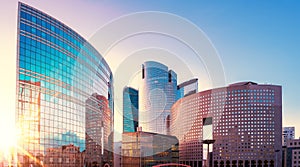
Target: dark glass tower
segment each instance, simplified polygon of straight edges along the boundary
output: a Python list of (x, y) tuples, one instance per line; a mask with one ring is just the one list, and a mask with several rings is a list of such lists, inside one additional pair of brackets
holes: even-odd
[[(86, 119), (86, 100), (95, 94), (101, 96), (102, 101), (107, 101), (109, 116), (105, 124), (106, 134), (113, 133), (113, 79), (111, 71), (108, 65), (101, 55), (84, 39), (69, 27), (52, 17), (23, 3), (19, 3), (17, 55), (17, 93), (16, 116), (16, 125), (19, 129), (18, 144), (19, 148), (18, 153), (18, 161), (21, 166), (59, 165), (66, 166), (64, 163), (72, 164), (83, 163), (78, 158), (83, 157), (79, 154), (85, 149), (85, 139), (86, 123), (91, 120)], [(64, 153), (65, 149), (71, 149), (76, 148), (77, 152), (69, 151)], [(102, 141), (108, 140), (106, 135)]]
[(135, 132), (137, 131), (138, 123), (138, 90), (134, 89), (130, 87), (125, 87), (123, 90), (123, 132)]

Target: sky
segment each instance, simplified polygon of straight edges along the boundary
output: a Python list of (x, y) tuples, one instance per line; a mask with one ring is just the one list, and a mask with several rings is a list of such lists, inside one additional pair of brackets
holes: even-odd
[[(52, 16), (66, 24), (92, 43), (105, 58), (111, 67), (113, 72), (117, 72), (123, 61), (132, 59), (145, 52), (145, 54), (165, 54), (167, 58), (172, 55), (184, 62), (190, 71), (188, 77), (199, 77), (199, 90), (211, 89), (214, 84), (209, 84), (209, 77), (206, 73), (201, 76), (200, 72), (205, 70), (202, 64), (198, 66), (185, 60), (191, 54), (181, 55), (187, 49), (180, 44), (172, 41), (176, 47), (167, 45), (171, 38), (160, 35), (148, 35), (138, 36), (122, 41), (110, 49), (103, 50), (97, 40), (101, 34), (101, 29), (121, 17), (149, 11), (172, 15), (177, 17), (181, 20), (186, 20), (193, 25), (199, 28), (217, 51), (225, 77), (224, 84), (219, 86), (225, 86), (231, 83), (250, 80), (259, 83), (282, 85), (283, 99), (283, 126), (296, 126), (296, 138), (300, 137), (300, 95), (300, 89), (298, 85), (300, 81), (299, 70), (300, 54), (300, 2), (295, 0), (287, 1), (256, 0), (248, 1), (224, 1), (220, 0), (206, 1), (193, 0), (189, 1), (177, 0), (152, 1), (136, 0), (109, 1), (105, 0), (57, 0), (45, 1), (21, 0), (24, 2)], [(16, 52), (17, 28), (17, 0), (7, 0), (0, 5), (0, 34), (0, 74), (1, 78), (0, 95), (0, 119), (1, 133), (8, 133), (6, 126), (13, 126), (15, 107)], [(148, 57), (159, 60), (176, 71), (182, 81), (186, 79), (180, 71), (181, 67), (158, 56)], [(181, 28), (183, 33), (188, 31), (183, 25), (169, 27), (169, 31)], [(115, 98), (119, 103), (123, 95), (116, 91)], [(138, 72), (131, 76), (130, 83), (137, 76)], [(135, 27), (135, 24), (125, 26), (129, 29)], [(120, 112), (116, 112), (116, 117), (120, 117)], [(134, 56), (127, 59), (126, 55)], [(133, 70), (139, 68), (139, 63)], [(220, 68), (217, 64), (215, 68)]]

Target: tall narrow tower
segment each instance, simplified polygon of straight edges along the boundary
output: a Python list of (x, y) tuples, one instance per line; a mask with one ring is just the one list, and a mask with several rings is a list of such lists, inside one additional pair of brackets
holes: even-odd
[(137, 131), (138, 123), (138, 90), (135, 89), (130, 87), (125, 87), (123, 90), (123, 132), (135, 132)]

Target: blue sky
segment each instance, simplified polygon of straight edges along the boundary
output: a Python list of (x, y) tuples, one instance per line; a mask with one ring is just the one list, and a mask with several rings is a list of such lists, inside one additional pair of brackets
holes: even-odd
[[(149, 10), (169, 12), (183, 17), (191, 21), (204, 31), (210, 39), (218, 51), (223, 63), (227, 81), (228, 84), (234, 82), (247, 80), (251, 80), (260, 83), (269, 83), (282, 85), (283, 93), (283, 119), (284, 125), (288, 125), (297, 126), (295, 131), (299, 132), (300, 125), (298, 121), (300, 118), (299, 106), (300, 96), (297, 96), (300, 92), (298, 85), (300, 81), (300, 76), (296, 74), (300, 69), (299, 63), (300, 61), (300, 3), (296, 1), (275, 2), (273, 1), (208, 1), (190, 1), (187, 3), (180, 1), (164, 0), (166, 1), (152, 1), (147, 4), (143, 2), (135, 3), (124, 3), (123, 8), (130, 12)], [(296, 136), (300, 136), (298, 132)]]
[[(85, 0), (66, 0), (40, 1), (22, 0), (24, 2), (45, 12), (63, 22), (88, 39), (96, 32), (98, 28), (110, 21), (125, 14), (144, 11), (159, 11), (173, 13), (189, 20), (202, 29), (218, 51), (220, 57), (223, 63), (227, 84), (239, 81), (251, 80), (260, 83), (269, 83), (282, 85), (283, 89), (283, 121), (284, 125), (289, 125), (296, 126), (296, 137), (300, 137), (300, 125), (299, 121), (300, 117), (300, 95), (300, 89), (298, 85), (300, 82), (299, 70), (300, 54), (300, 1), (281, 1), (263, 0), (239, 1), (235, 0), (229, 1), (216, 0), (210, 1), (176, 1), (172, 0), (154, 1), (140, 1), (136, 0), (132, 1), (125, 0), (119, 1)], [(12, 120), (14, 119), (13, 113), (9, 115), (3, 114), (9, 111), (14, 111), (15, 77), (16, 27), (17, 1), (6, 1), (8, 2), (1, 6), (0, 22), (1, 20), (0, 55), (0, 74), (2, 79), (1, 88), (1, 118), (6, 120), (4, 115)], [(201, 86), (201, 78), (199, 81)]]

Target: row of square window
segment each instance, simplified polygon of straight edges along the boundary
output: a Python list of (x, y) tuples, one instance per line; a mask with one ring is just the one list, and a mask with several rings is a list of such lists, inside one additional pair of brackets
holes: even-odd
[[(54, 70), (48, 70), (45, 68), (38, 66), (33, 65), (25, 64), (25, 68), (23, 67), (24, 63), (20, 61), (20, 68), (41, 74), (41, 76), (31, 76), (22, 74), (18, 75), (20, 80), (25, 80), (35, 82), (42, 80), (46, 82), (42, 82), (46, 88), (51, 88), (50, 86), (54, 87), (53, 88), (52, 90), (56, 90), (54, 88), (58, 89), (61, 81), (66, 84), (74, 86), (77, 88), (81, 88), (81, 90), (89, 90), (86, 88), (88, 88), (96, 86), (98, 85), (94, 84), (95, 77), (90, 77), (93, 75), (76, 75), (76, 73), (69, 74), (66, 72), (60, 72), (63, 74), (57, 74), (59, 73), (52, 71)], [(59, 83), (55, 85), (53, 84), (55, 83), (49, 83), (49, 81), (50, 81), (48, 77), (52, 78), (58, 81)], [(98, 78), (98, 80), (103, 81), (102, 85), (107, 86), (107, 82), (105, 82), (102, 78)], [(87, 78), (92, 78), (88, 81)], [(66, 88), (60, 87), (64, 90)], [(43, 76), (48, 76), (46, 77)]]
[[(58, 102), (52, 101), (48, 102), (48, 101), (41, 99), (40, 102), (39, 106), (38, 104), (39, 99), (35, 99), (28, 97), (24, 97), (26, 98), (19, 98), (20, 101), (19, 102), (18, 107), (20, 110), (23, 109), (25, 110), (30, 108), (35, 109), (39, 108), (43, 108), (44, 109), (40, 112), (43, 113), (45, 110), (46, 112), (51, 111), (56, 112), (60, 112), (59, 110), (66, 112), (77, 112), (78, 114), (78, 110), (85, 110), (87, 106), (76, 103), (75, 103), (71, 101), (63, 100), (59, 100)], [(28, 102), (23, 102), (24, 100)]]
[[(72, 35), (77, 36), (77, 33), (75, 32), (67, 26), (62, 23), (56, 19), (51, 17), (48, 15), (29, 6), (22, 5), (21, 7), (21, 11), (20, 15), (22, 19), (23, 18), (33, 22), (37, 22), (38, 21), (34, 19), (39, 18), (41, 22), (42, 20), (45, 21), (49, 22), (49, 25), (55, 25), (55, 26), (60, 28), (61, 29), (65, 32), (67, 32)], [(79, 35), (78, 38), (81, 38)], [(36, 17), (35, 18), (31, 18), (34, 17)]]
[[(89, 62), (89, 64), (94, 67), (99, 65), (98, 64), (94, 62), (99, 62), (99, 56), (100, 58), (100, 65), (105, 67), (104, 68), (104, 69), (108, 69), (109, 68), (107, 64), (102, 60), (102, 56), (92, 47), (86, 44), (76, 48), (75, 50), (73, 47), (70, 47), (69, 42), (70, 42), (71, 46), (75, 42), (73, 41), (68, 41), (68, 44), (60, 41), (62, 40), (66, 40), (63, 38), (60, 40), (56, 38), (57, 37), (53, 37), (45, 32), (41, 32), (40, 30), (37, 30), (24, 24), (21, 24), (21, 31), (20, 42), (26, 42), (27, 44), (31, 44), (35, 46), (41, 46), (38, 48), (44, 49), (45, 51), (47, 45), (39, 42), (37, 41), (24, 36), (26, 33), (26, 31), (29, 33), (32, 38), (34, 38), (42, 40), (46, 40), (44, 43), (48, 43), (46, 41), (49, 41), (54, 44), (61, 47), (61, 49), (65, 50), (73, 54), (74, 55), (78, 55), (84, 60), (88, 62)], [(22, 32), (23, 29), (27, 30)], [(84, 47), (88, 47), (90, 49), (88, 49)], [(91, 58), (89, 60), (88, 56), (89, 57)], [(94, 56), (97, 55), (98, 57)], [(109, 72), (109, 71), (110, 70), (106, 71)], [(41, 33), (36, 33), (39, 32)], [(95, 63), (90, 63), (93, 62)]]
[[(290, 142), (289, 146), (290, 144), (290, 146), (295, 145), (297, 145), (297, 142)], [(300, 145), (300, 141), (299, 140), (298, 145)]]
[[(31, 44), (35, 46), (38, 44), (35, 42), (39, 41), (42, 43), (48, 44), (49, 42), (53, 44), (56, 44), (56, 47), (59, 47), (62, 51), (73, 53), (80, 52), (84, 53), (82, 49), (77, 46), (75, 46), (73, 42), (60, 37), (55, 34), (51, 34), (46, 31), (42, 30), (38, 28), (35, 28), (29, 25), (22, 23), (20, 25), (20, 32), (21, 36), (20, 37), (20, 41), (25, 42), (28, 44), (30, 44), (30, 38), (38, 40), (36, 41), (35, 40), (31, 40)], [(28, 36), (27, 39), (28, 41), (23, 40), (24, 38), (24, 36)]]
[[(71, 67), (67, 66), (63, 66), (65, 65), (59, 61), (55, 61), (50, 59), (47, 61), (46, 59), (40, 60), (34, 59), (36, 58), (25, 57), (24, 55), (20, 55), (20, 65), (19, 63), (20, 68), (24, 68), (29, 70), (33, 70), (34, 72), (41, 73), (44, 75), (55, 78), (55, 76), (58, 76), (65, 75), (65, 77), (71, 77), (71, 76), (79, 78), (84, 78), (81, 76), (85, 76), (94, 75), (96, 71), (95, 70), (91, 71), (87, 68), (80, 68), (79, 66), (75, 65)], [(105, 75), (102, 71), (100, 74), (104, 79), (109, 80), (109, 76)], [(49, 76), (50, 71), (51, 73), (52, 71), (53, 75), (54, 76)], [(42, 55), (41, 58), (45, 58)], [(82, 77), (78, 77), (78, 75), (80, 76)]]
[[(90, 60), (88, 57), (89, 57), (94, 53), (90, 53), (82, 52), (82, 48), (78, 49), (78, 51), (74, 49), (68, 45), (63, 46), (58, 44), (56, 45), (59, 46), (63, 49), (66, 49), (76, 57), (78, 56), (83, 60), (85, 61), (95, 69), (99, 66), (98, 62), (103, 68), (104, 69), (106, 69), (106, 73), (110, 73), (109, 67), (107, 65), (104, 61), (101, 61), (102, 60), (102, 56), (98, 54), (98, 58), (94, 57), (95, 58)], [(25, 36), (21, 33), (20, 38), (20, 43), (24, 43), (28, 45), (31, 45), (32, 47), (27, 46), (27, 48), (34, 48), (41, 49), (41, 51), (46, 51), (53, 54), (56, 53), (55, 55), (59, 55), (61, 56), (65, 54), (55, 48), (51, 47), (47, 44), (45, 44), (41, 42), (30, 38)], [(57, 43), (56, 41), (52, 41), (53, 45), (55, 42)], [(95, 51), (94, 50), (95, 54), (99, 52)], [(37, 38), (38, 38), (38, 36), (34, 37)], [(89, 52), (89, 50), (86, 51)], [(67, 55), (69, 55), (68, 52)], [(99, 60), (99, 56), (100, 58), (100, 60)], [(57, 54), (60, 53), (62, 54)]]
[[(46, 67), (51, 67), (56, 69), (59, 67), (61, 71), (65, 71), (70, 73), (72, 68), (72, 72), (74, 71), (73, 68), (78, 67), (74, 69), (78, 71), (76, 72), (80, 72), (84, 74), (88, 73), (94, 74), (97, 70), (100, 74), (108, 79), (110, 74), (109, 70), (100, 66), (95, 66), (97, 65), (90, 66), (90, 64), (83, 64), (79, 63), (72, 58), (58, 51), (56, 52), (58, 53), (52, 53), (48, 52), (38, 49), (32, 49), (36, 47), (27, 46), (27, 44), (20, 43), (20, 57), (19, 55), (20, 60), (28, 63), (35, 64)], [(49, 56), (51, 55), (62, 55), (60, 56)], [(82, 67), (85, 66), (85, 68)]]
[[(27, 97), (29, 98), (19, 98), (19, 102), (18, 107), (19, 110), (23, 110), (25, 111), (31, 109), (38, 109), (42, 108), (44, 109), (40, 112), (43, 113), (45, 112), (43, 111), (50, 111), (59, 113), (60, 112), (59, 110), (66, 112), (66, 111), (71, 112), (75, 112), (80, 113), (77, 111), (81, 110), (85, 110), (85, 104), (81, 104), (75, 103), (71, 101), (66, 101), (66, 103), (64, 103), (61, 101), (55, 101), (55, 100), (50, 102), (46, 101), (48, 99), (38, 101), (38, 99), (34, 99)], [(29, 102), (24, 102), (24, 100), (26, 100)], [(37, 104), (39, 101), (40, 105)], [(64, 105), (66, 104), (71, 104), (69, 105)]]
[[(87, 59), (88, 54), (85, 53), (80, 50), (79, 51), (75, 50), (68, 45), (67, 44), (63, 45), (63, 43), (60, 43), (50, 48), (47, 43), (46, 41), (42, 42), (26, 37), (22, 35), (20, 37), (20, 43), (23, 43), (27, 45), (31, 45), (32, 50), (33, 48), (33, 51), (37, 50), (39, 51), (40, 49), (40, 53), (42, 53), (46, 51), (49, 53), (52, 53), (52, 55), (59, 55), (58, 52), (63, 53), (67, 55), (73, 56), (73, 58), (80, 58), (95, 68), (98, 65), (94, 62), (93, 64), (89, 59)], [(55, 44), (56, 41), (51, 41), (52, 44)], [(37, 38), (39, 37), (34, 37)], [(30, 48), (30, 47), (26, 47), (29, 48)], [(45, 40), (47, 40), (46, 38)], [(41, 41), (43, 41), (42, 39)]]
[(296, 153), (300, 154), (300, 151), (293, 151), (293, 154), (298, 154)]
[(261, 93), (259, 94), (264, 93), (272, 93), (276, 92), (272, 89), (239, 89), (241, 90), (225, 91), (224, 91), (216, 93), (208, 94), (200, 96), (200, 98), (205, 98), (210, 97), (208, 98), (215, 97), (220, 97), (220, 95), (231, 95), (242, 94), (249, 93), (256, 94)]
[[(60, 36), (65, 39), (67, 39), (70, 41), (74, 41), (74, 43), (78, 46), (82, 46), (86, 41), (76, 33), (74, 31), (67, 27), (59, 28), (52, 23), (49, 23), (54, 20), (52, 19), (42, 19), (38, 17), (35, 14), (35, 16), (24, 11), (21, 11), (21, 23), (24, 22), (26, 22), (36, 27), (39, 27), (44, 28), (50, 31), (54, 34), (58, 34)], [(50, 17), (45, 17), (48, 18)]]
[[(108, 88), (104, 88), (103, 86), (99, 85), (95, 85), (93, 88), (93, 90), (91, 89), (86, 89), (88, 88), (92, 88), (89, 84), (83, 82), (79, 82), (78, 80), (78, 84), (74, 83), (72, 87), (67, 88), (56, 85), (52, 83), (44, 82), (41, 84), (43, 88), (46, 88), (50, 90), (60, 92), (58, 93), (63, 93), (63, 95), (67, 95), (81, 99), (85, 100), (87, 99), (86, 94), (82, 94), (81, 90), (82, 91), (87, 92), (103, 92), (103, 94), (107, 94), (108, 90)], [(44, 91), (42, 91), (40, 92), (44, 94), (41, 96), (42, 100), (44, 99), (48, 101), (52, 101), (57, 100), (58, 97), (55, 97), (51, 94), (44, 93)], [(27, 76), (25, 76), (22, 74), (21, 73), (19, 78), (22, 80), (28, 80), (34, 82), (40, 81), (39, 78), (34, 78)], [(31, 95), (29, 94), (20, 94), (21, 96), (28, 97)], [(21, 88), (19, 93), (21, 93), (25, 90), (22, 89)], [(37, 91), (41, 91), (37, 89), (32, 89), (30, 90)], [(60, 97), (64, 100), (63, 96)], [(87, 85), (82, 85), (82, 84), (86, 84)], [(67, 100), (71, 100), (69, 99), (64, 99)], [(75, 90), (79, 89), (78, 90), (78, 91)]]

